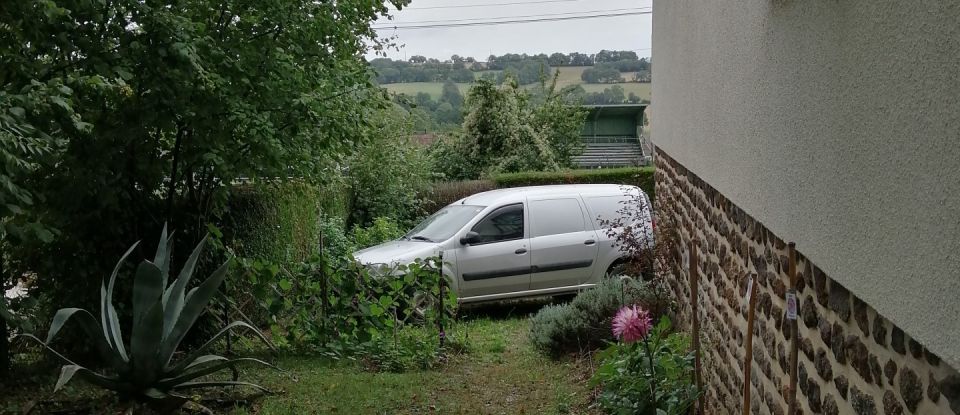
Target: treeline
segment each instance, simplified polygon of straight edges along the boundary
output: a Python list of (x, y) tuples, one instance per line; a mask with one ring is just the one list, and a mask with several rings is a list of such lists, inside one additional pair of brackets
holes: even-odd
[[(468, 83), (480, 78), (501, 84), (508, 76), (514, 78), (522, 85), (529, 85), (540, 81), (545, 74), (553, 73), (552, 68), (564, 66), (595, 66), (584, 71), (583, 81), (589, 83), (650, 82), (650, 61), (646, 58), (639, 58), (634, 51), (614, 51), (602, 50), (596, 54), (587, 54), (575, 52), (567, 54), (561, 53), (528, 55), (518, 54), (490, 55), (485, 62), (479, 62), (475, 58), (452, 55), (449, 60), (441, 60), (420, 55), (415, 55), (405, 61), (386, 58), (373, 59), (369, 62), (375, 73), (378, 84), (418, 82), (441, 82), (450, 81), (460, 83)], [(620, 74), (624, 72), (635, 73), (630, 79), (626, 79)], [(482, 71), (480, 77), (475, 74)]]
[[(602, 50), (595, 54), (589, 54), (574, 52), (567, 54), (556, 52), (549, 55), (543, 54), (532, 55), (524, 54), (505, 54), (500, 56), (494, 55), (490, 55), (487, 59), (487, 69), (505, 69), (507, 64), (529, 60), (545, 62), (551, 66), (591, 66), (602, 63), (608, 63), (634, 61), (647, 61), (646, 58), (639, 58), (635, 51)], [(623, 71), (634, 71), (640, 69), (626, 69)]]
[[(586, 83), (611, 83), (634, 82), (651, 82), (650, 63), (645, 58), (637, 61), (620, 61), (597, 64), (590, 68), (585, 69), (581, 74), (581, 79)], [(632, 77), (626, 80), (622, 74), (624, 72), (632, 73)]]
[(542, 73), (548, 75), (552, 72), (550, 66), (543, 60), (530, 59), (506, 63), (497, 67), (497, 71), (485, 72), (479, 77), (475, 76), (475, 71), (483, 71), (484, 67), (479, 63), (473, 62), (469, 70), (466, 66), (467, 62), (461, 59), (455, 61), (441, 62), (435, 59), (428, 59), (423, 62), (419, 62), (422, 56), (416, 56), (417, 62), (410, 61), (394, 60), (387, 58), (380, 58), (372, 60), (370, 64), (375, 71), (377, 83), (382, 84), (417, 82), (446, 82), (469, 83), (479, 78), (488, 80), (492, 82), (501, 83), (509, 76), (515, 79), (522, 85), (532, 84), (540, 81)]
[(369, 61), (376, 74), (376, 81), (381, 84), (416, 82), (440, 82), (447, 81), (468, 83), (475, 80), (474, 72), (466, 68), (463, 63), (441, 62), (435, 59), (421, 63), (411, 61), (394, 60), (387, 58), (380, 58)]

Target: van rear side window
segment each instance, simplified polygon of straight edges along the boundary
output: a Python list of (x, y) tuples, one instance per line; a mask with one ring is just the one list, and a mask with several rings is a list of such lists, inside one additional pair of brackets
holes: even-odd
[(545, 236), (575, 232), (581, 232), (585, 230), (585, 223), (579, 201), (573, 198), (566, 198), (562, 199), (538, 200), (529, 202), (530, 209), (531, 237)]
[(622, 216), (620, 212), (625, 206), (625, 201), (629, 198), (625, 195), (613, 195), (611, 196), (603, 196), (585, 197), (586, 204), (591, 214), (591, 218), (594, 222), (596, 229), (605, 229), (610, 227), (601, 225), (603, 220), (610, 221)]

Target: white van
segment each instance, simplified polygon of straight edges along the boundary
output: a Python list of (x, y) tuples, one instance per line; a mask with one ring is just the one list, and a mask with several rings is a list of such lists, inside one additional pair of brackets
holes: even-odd
[(633, 186), (590, 184), (525, 187), (495, 190), (476, 194), (454, 202), (429, 217), (400, 239), (358, 251), (354, 255), (357, 260), (371, 268), (386, 269), (422, 258), (437, 256), (442, 250), (444, 263), (443, 272), (449, 279), (461, 303), (477, 302), (519, 297), (564, 294), (590, 287), (597, 283), (617, 264), (622, 255), (600, 221), (612, 219), (629, 203), (642, 203), (643, 223), (633, 225), (645, 230), (651, 244), (653, 235), (649, 199), (641, 189)]

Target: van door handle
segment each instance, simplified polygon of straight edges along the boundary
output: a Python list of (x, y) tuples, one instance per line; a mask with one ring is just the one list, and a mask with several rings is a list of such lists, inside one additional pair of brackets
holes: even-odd
[(587, 245), (593, 245), (595, 244), (595, 240), (591, 239), (584, 241), (584, 244)]
[(528, 250), (524, 248), (520, 248), (516, 250), (515, 249), (515, 254), (522, 255), (520, 254), (525, 254), (527, 251)]

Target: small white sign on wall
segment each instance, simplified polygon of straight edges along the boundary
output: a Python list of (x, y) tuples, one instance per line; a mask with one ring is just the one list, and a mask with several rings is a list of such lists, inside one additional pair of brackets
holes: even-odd
[(744, 305), (745, 308), (749, 307), (750, 302), (752, 297), (753, 286), (754, 280), (752, 275), (747, 278), (749, 279), (748, 280), (746, 290)]
[(795, 289), (790, 289), (786, 294), (786, 318), (790, 320), (797, 320), (797, 309), (798, 309), (796, 293)]

